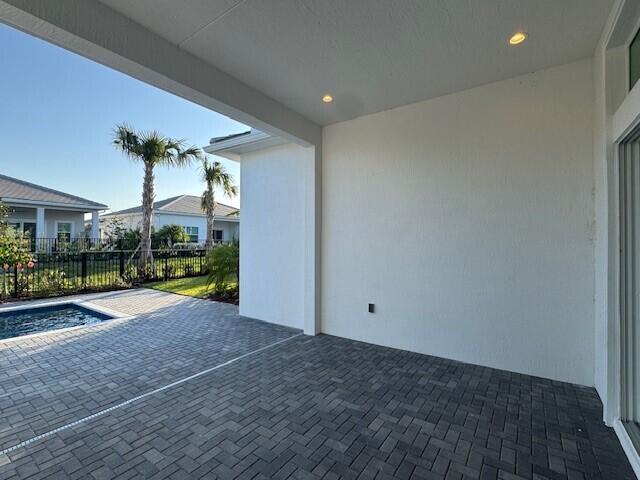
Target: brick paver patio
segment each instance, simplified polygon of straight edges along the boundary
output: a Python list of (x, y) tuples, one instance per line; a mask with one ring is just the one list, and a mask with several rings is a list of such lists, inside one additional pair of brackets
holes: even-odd
[[(0, 456), (0, 479), (47, 478), (241, 478), (484, 479), (635, 479), (614, 433), (601, 422), (601, 405), (594, 389), (557, 382), (327, 336), (307, 337), (296, 331), (237, 316), (236, 307), (146, 290), (101, 294), (91, 302), (138, 317), (99, 326), (0, 343), (0, 451), (42, 434), (47, 436)], [(66, 428), (68, 424), (212, 367), (211, 371)]]

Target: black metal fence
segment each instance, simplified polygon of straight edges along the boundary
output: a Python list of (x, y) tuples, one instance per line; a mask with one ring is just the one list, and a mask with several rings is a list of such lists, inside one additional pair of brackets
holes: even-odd
[(33, 264), (25, 265), (1, 270), (0, 277), (1, 287), (0, 298), (41, 297), (80, 292), (97, 291), (131, 287), (147, 282), (166, 280), (206, 274), (205, 250), (192, 248), (184, 249), (169, 249), (153, 250), (154, 263), (145, 263), (138, 250), (124, 250), (112, 249), (107, 245), (89, 247), (89, 245), (77, 245), (72, 249), (51, 249), (35, 251)]
[[(78, 253), (88, 251), (105, 251), (128, 250), (135, 250), (140, 242), (139, 238), (88, 238), (83, 236), (72, 238), (36, 238), (26, 239), (32, 252), (57, 253)], [(152, 248), (159, 250), (196, 250), (204, 247), (196, 243), (184, 242), (185, 243), (172, 244), (168, 239), (158, 238), (152, 238)]]

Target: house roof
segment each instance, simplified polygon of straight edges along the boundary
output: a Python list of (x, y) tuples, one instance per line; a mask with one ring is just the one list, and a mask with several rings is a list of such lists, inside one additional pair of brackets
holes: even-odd
[(107, 205), (46, 187), (4, 175), (0, 175), (0, 200), (8, 202), (15, 202), (15, 201), (35, 204), (39, 203), (73, 207), (92, 207), (92, 209), (108, 209)]
[(210, 143), (210, 144), (214, 144), (224, 142), (233, 139), (249, 135), (252, 133), (252, 130), (248, 130), (243, 132), (217, 137), (211, 138)]
[[(201, 208), (201, 197), (192, 195), (181, 195), (154, 202), (154, 212), (190, 215), (195, 215), (204, 216), (205, 214)], [(240, 215), (232, 215), (240, 209), (217, 202), (215, 211), (215, 215), (222, 217), (233, 216), (234, 219), (238, 219)], [(110, 213), (104, 216), (112, 216), (142, 213), (142, 205)]]
[(242, 154), (285, 143), (284, 139), (258, 130), (253, 129), (251, 130), (221, 137), (216, 137), (211, 139), (209, 145), (204, 146), (203, 150), (207, 153), (218, 155), (235, 161), (239, 161)]

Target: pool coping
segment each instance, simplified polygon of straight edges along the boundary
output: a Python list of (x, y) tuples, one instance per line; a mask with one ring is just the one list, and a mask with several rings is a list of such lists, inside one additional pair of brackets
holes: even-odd
[(2, 339), (0, 339), (0, 345), (11, 342), (28, 339), (36, 337), (50, 335), (82, 329), (89, 329), (114, 322), (122, 322), (137, 318), (137, 315), (129, 315), (107, 307), (105, 307), (91, 302), (100, 298), (99, 296), (86, 299), (71, 299), (67, 298), (58, 300), (38, 302), (34, 304), (28, 302), (24, 304), (4, 307), (0, 307), (0, 313), (28, 310), (64, 305), (74, 305), (110, 317), (101, 322), (88, 325), (86, 324), (40, 332)]

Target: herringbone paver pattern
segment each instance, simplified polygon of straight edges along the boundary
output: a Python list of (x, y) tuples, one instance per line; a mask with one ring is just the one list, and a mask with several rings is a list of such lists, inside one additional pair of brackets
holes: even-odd
[[(17, 450), (0, 459), (0, 479), (47, 478), (145, 478), (336, 479), (340, 478), (377, 479), (630, 479), (635, 478), (613, 432), (600, 421), (602, 407), (593, 389), (522, 375), (326, 336), (299, 336), (197, 378)], [(213, 322), (220, 340), (239, 347), (248, 344), (234, 336), (248, 335), (256, 343), (272, 339), (263, 330), (272, 330), (274, 339), (286, 338), (294, 332), (235, 316), (233, 308), (195, 301), (210, 306), (211, 320), (197, 321), (200, 329)], [(194, 329), (192, 342), (177, 336), (180, 348), (205, 353), (197, 343), (208, 342), (210, 348), (225, 349)], [(137, 339), (140, 349), (151, 342), (143, 356), (154, 357), (162, 349), (175, 350), (170, 340), (158, 348), (151, 340)], [(89, 334), (60, 345), (60, 350), (75, 348), (92, 339)], [(145, 385), (151, 384), (156, 372), (152, 358), (146, 364)], [(99, 367), (92, 376), (108, 383), (112, 370)], [(187, 311), (174, 319), (177, 324), (193, 321)], [(159, 317), (142, 319), (137, 322), (152, 324), (165, 318), (158, 310)], [(99, 335), (105, 343), (109, 335), (120, 336), (118, 329)], [(22, 373), (26, 386), (30, 368), (23, 368)], [(152, 330), (141, 327), (140, 334), (151, 335)], [(24, 363), (34, 366), (26, 352)], [(52, 392), (51, 401), (56, 402), (58, 392)], [(102, 362), (118, 362), (116, 356)], [(118, 307), (114, 296), (111, 308)]]
[(245, 319), (241, 321), (236, 307), (145, 289), (98, 296), (93, 303), (138, 317), (124, 322), (107, 322), (90, 328), (32, 337), (0, 344), (0, 450), (151, 390), (297, 333), (291, 329)]

